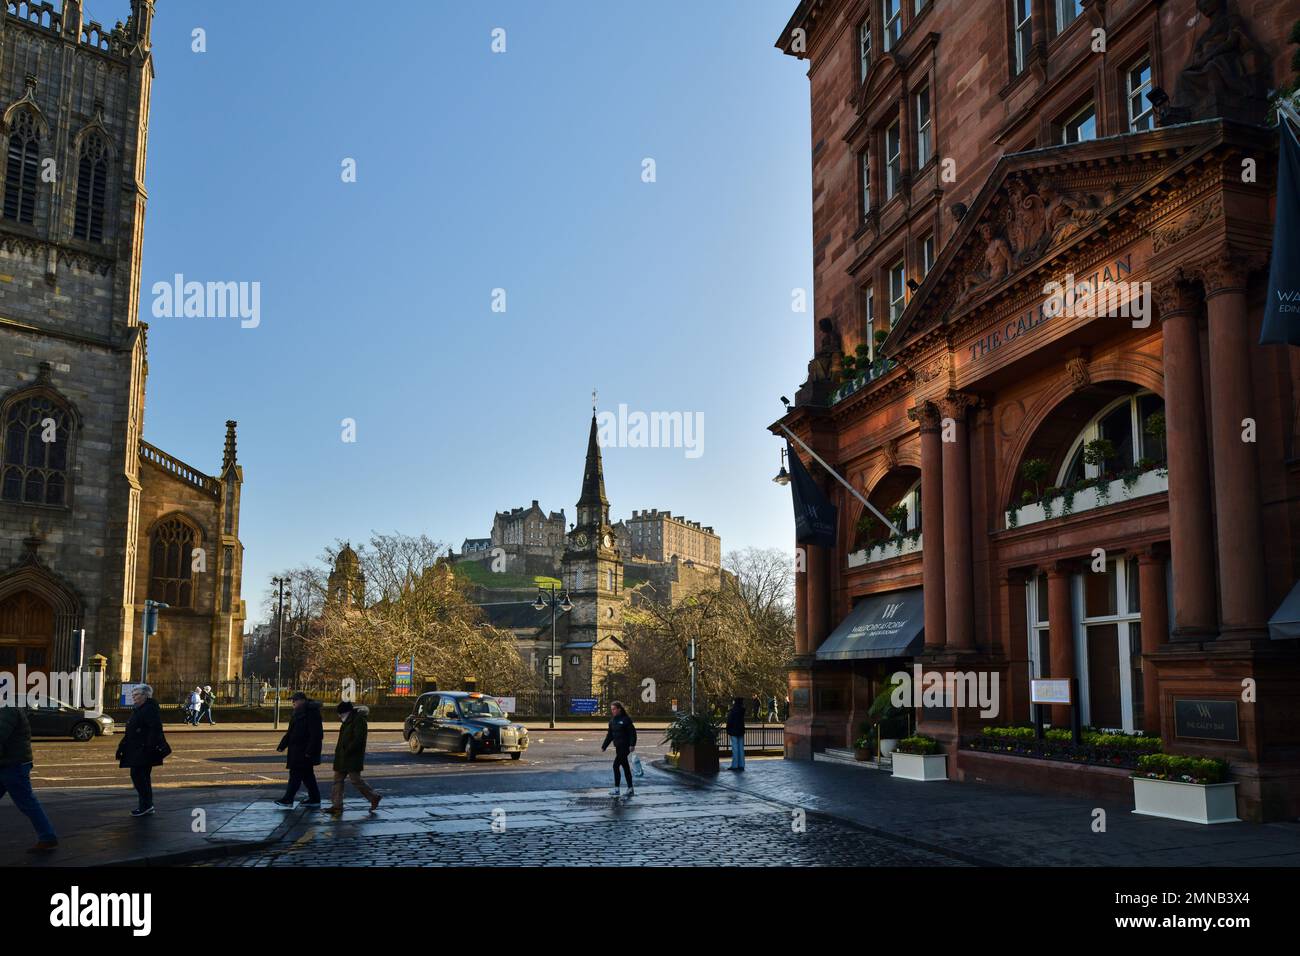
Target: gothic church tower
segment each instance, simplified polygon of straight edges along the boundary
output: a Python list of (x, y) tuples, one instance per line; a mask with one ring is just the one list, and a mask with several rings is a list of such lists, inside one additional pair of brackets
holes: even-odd
[(617, 637), (622, 628), (622, 612), (624, 603), (622, 557), (616, 546), (615, 532), (609, 518), (609, 503), (605, 492), (602, 461), (598, 438), (596, 415), (593, 408), (581, 495), (577, 505), (577, 522), (567, 537), (566, 550), (562, 559), (562, 576), (565, 587), (575, 606), (566, 618), (569, 643), (597, 643), (604, 639)]

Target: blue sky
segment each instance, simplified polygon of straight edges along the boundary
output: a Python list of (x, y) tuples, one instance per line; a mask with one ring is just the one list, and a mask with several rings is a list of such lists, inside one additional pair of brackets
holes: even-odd
[[(254, 624), (270, 574), (314, 559), (334, 538), (366, 539), (373, 530), (424, 533), (450, 544), (489, 533), (493, 511), (539, 501), (573, 518), (594, 388), (602, 408), (703, 414), (703, 454), (689, 459), (682, 448), (605, 448), (606, 485), (615, 519), (656, 506), (715, 526), (725, 547), (793, 547), (789, 492), (772, 484), (781, 445), (764, 430), (803, 377), (811, 346), (810, 316), (791, 310), (791, 289), (811, 289), (808, 87), (804, 67), (772, 46), (795, 0), (630, 3), (397, 0), (369, 5), (323, 0), (309, 4), (208, 0), (157, 5), (141, 318), (151, 323), (146, 438), (204, 471), (218, 470), (226, 418), (237, 419), (245, 482), (241, 528), (245, 549), (244, 595)], [(261, 282), (261, 325), (243, 329), (236, 318), (153, 318), (151, 286), (177, 273), (189, 280)], [(126, 0), (91, 0), (90, 14), (106, 22), (125, 16)], [(206, 30), (207, 53), (190, 51), (195, 27)], [(506, 53), (493, 54), (491, 31), (505, 29)], [(345, 158), (356, 159), (357, 182), (341, 181)], [(356, 420), (356, 442), (341, 440), (343, 418)], [(491, 311), (495, 288), (506, 290), (506, 312)], [(641, 181), (646, 157), (655, 160), (656, 182)]]

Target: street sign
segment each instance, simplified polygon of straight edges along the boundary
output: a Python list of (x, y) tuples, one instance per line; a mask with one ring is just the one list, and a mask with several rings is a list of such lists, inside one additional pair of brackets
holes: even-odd
[(599, 710), (599, 698), (572, 698), (570, 702), (571, 714), (593, 715)]
[(393, 693), (397, 696), (405, 696), (411, 694), (414, 665), (413, 659), (409, 662), (395, 661), (395, 677)]

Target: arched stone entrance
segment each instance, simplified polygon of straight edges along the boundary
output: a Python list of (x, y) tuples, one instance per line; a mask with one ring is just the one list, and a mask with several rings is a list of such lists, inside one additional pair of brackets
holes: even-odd
[(37, 564), (29, 564), (0, 578), (0, 670), (8, 670), (23, 664), (30, 670), (68, 670), (75, 666), (72, 656), (72, 632), (81, 626), (81, 604), (61, 581)]

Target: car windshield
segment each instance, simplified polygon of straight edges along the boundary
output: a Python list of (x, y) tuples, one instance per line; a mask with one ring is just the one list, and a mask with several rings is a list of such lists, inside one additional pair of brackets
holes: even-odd
[(504, 717), (505, 715), (495, 700), (488, 698), (467, 698), (460, 701), (460, 707), (463, 715), (469, 717)]

